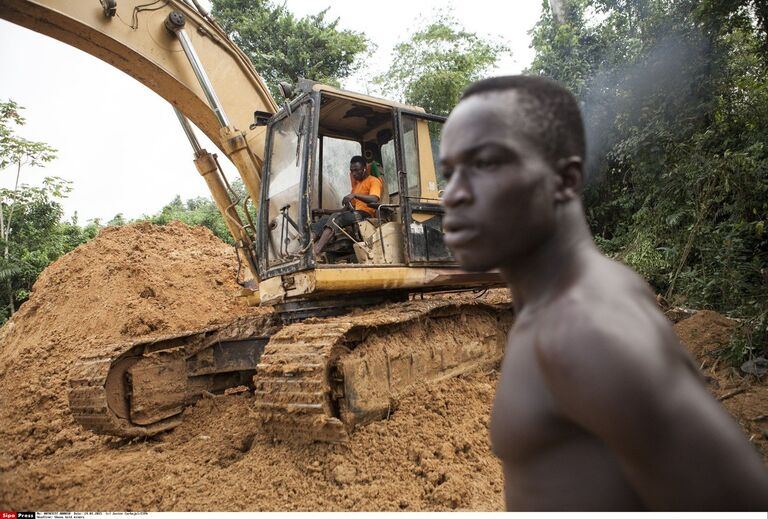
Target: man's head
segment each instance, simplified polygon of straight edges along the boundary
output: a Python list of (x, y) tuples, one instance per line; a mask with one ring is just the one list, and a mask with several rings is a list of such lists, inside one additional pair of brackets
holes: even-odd
[(353, 156), (350, 161), (350, 171), (352, 175), (356, 180), (360, 181), (364, 179), (368, 176), (367, 165), (365, 159), (361, 156)]
[(446, 241), (463, 267), (469, 270), (486, 270), (507, 265), (531, 253), (553, 235), (563, 214), (578, 201), (583, 182), (584, 130), (577, 102), (569, 92), (553, 81), (531, 76), (511, 76), (484, 80), (470, 86), (448, 118), (443, 131), (440, 157), (443, 173), (449, 181), (444, 194)]

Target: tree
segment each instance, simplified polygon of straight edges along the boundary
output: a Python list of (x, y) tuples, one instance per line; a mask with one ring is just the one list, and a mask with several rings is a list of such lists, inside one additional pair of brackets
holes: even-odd
[(53, 261), (86, 240), (92, 238), (93, 234), (73, 224), (60, 222), (63, 211), (59, 200), (69, 189), (68, 182), (54, 177), (46, 177), (39, 188), (22, 184), (15, 189), (0, 189), (0, 201), (3, 211), (7, 213), (10, 206), (14, 206), (15, 222), (13, 231), (3, 245), (8, 251), (8, 255), (0, 259), (0, 300), (7, 302), (0, 310), (0, 324), (13, 314), (17, 305), (23, 303), (31, 291), (32, 287), (40, 272)]
[(337, 86), (340, 81), (355, 71), (355, 59), (368, 48), (368, 42), (362, 31), (338, 30), (338, 19), (330, 21), (326, 19), (327, 9), (313, 15), (297, 19), (284, 5), (275, 5), (268, 0), (213, 0), (211, 12), (238, 46), (245, 51), (274, 96), (278, 95), (277, 84), (283, 80), (293, 84), (301, 77)]
[(428, 112), (446, 116), (457, 102), (463, 89), (471, 82), (479, 79), (493, 67), (501, 55), (509, 51), (507, 46), (494, 40), (481, 38), (477, 34), (466, 31), (451, 15), (438, 15), (435, 19), (411, 36), (409, 40), (398, 44), (394, 49), (394, 60), (388, 71), (375, 80), (382, 86), (387, 94), (403, 100), (404, 102), (422, 107)]
[(126, 224), (127, 222), (123, 214), (124, 213), (117, 213), (112, 219), (107, 222), (107, 226), (122, 226)]
[(8, 302), (11, 315), (15, 312), (15, 306), (12, 276), (23, 272), (23, 264), (12, 258), (11, 253), (14, 214), (27, 209), (39, 201), (42, 193), (50, 192), (61, 197), (66, 186), (53, 177), (46, 178), (43, 190), (36, 190), (19, 185), (22, 168), (26, 166), (40, 166), (54, 159), (56, 150), (44, 143), (31, 141), (17, 135), (14, 127), (21, 127), (26, 123), (20, 112), (23, 108), (13, 101), (0, 102), (0, 171), (11, 167), (15, 169), (15, 180), (13, 189), (0, 189), (0, 240), (3, 252), (3, 267), (0, 271), (0, 281), (6, 281)]

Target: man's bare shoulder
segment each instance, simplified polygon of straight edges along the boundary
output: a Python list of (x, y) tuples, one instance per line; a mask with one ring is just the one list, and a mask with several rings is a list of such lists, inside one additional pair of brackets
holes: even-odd
[(644, 342), (648, 340), (630, 332), (641, 326), (655, 328), (671, 329), (669, 322), (665, 319), (658, 306), (654, 295), (648, 284), (642, 278), (629, 268), (613, 260), (600, 256), (594, 265), (545, 308), (541, 319), (549, 321), (555, 326), (548, 327), (554, 336), (561, 334), (572, 336), (574, 332), (588, 333), (619, 334), (623, 342), (631, 341), (636, 338)]
[(631, 393), (634, 389), (629, 381), (652, 383), (661, 390), (675, 370), (689, 370), (689, 360), (680, 345), (669, 322), (660, 311), (650, 288), (637, 274), (617, 262), (601, 257), (599, 262), (566, 292), (545, 309), (536, 343), (536, 354), (543, 371), (562, 384), (581, 385), (599, 380), (602, 388), (610, 387), (610, 391)]

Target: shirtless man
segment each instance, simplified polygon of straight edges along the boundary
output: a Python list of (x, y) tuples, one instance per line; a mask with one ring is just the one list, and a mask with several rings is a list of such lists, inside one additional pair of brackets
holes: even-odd
[(591, 239), (580, 196), (584, 181), (585, 138), (577, 101), (557, 83), (534, 77), (517, 76), (488, 79), (470, 86), (444, 126), (440, 162), (448, 184), (445, 191), (445, 240), (465, 270), (478, 271), (499, 268), (511, 289), (517, 317), (508, 339), (490, 426), (493, 451), (503, 463), (507, 509), (515, 510), (768, 510), (768, 471), (735, 422), (709, 394), (693, 364), (659, 309), (647, 284), (630, 269), (601, 255)]

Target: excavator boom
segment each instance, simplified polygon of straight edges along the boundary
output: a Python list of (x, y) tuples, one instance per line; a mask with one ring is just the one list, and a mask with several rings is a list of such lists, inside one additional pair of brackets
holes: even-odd
[[(165, 27), (166, 18), (175, 10), (186, 17), (187, 32), (212, 84), (216, 85), (216, 94), (233, 127), (248, 132), (255, 111), (275, 112), (277, 107), (268, 90), (245, 54), (229, 40), (220, 27), (183, 1), (177, 0), (119, 0), (111, 17), (97, 1), (27, 0), (4, 0), (0, 5), (0, 17), (14, 23), (68, 44), (100, 59), (128, 74), (168, 101), (210, 138), (222, 151), (226, 151), (220, 132), (221, 125), (184, 53), (179, 39)], [(249, 140), (258, 159), (263, 160), (264, 128), (257, 128)]]

